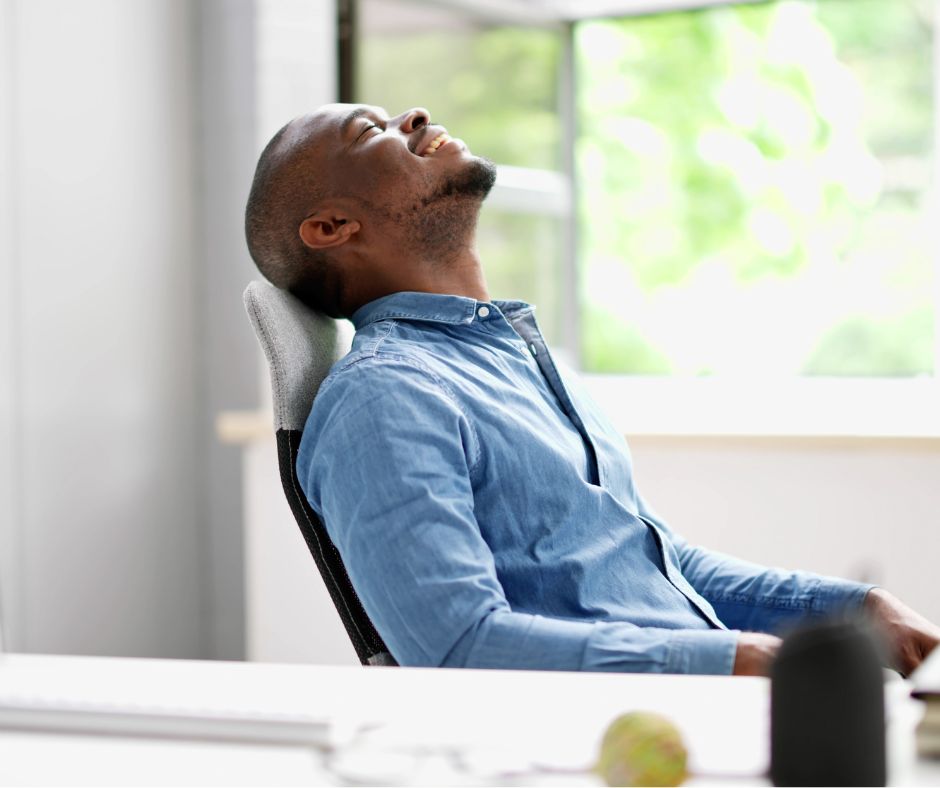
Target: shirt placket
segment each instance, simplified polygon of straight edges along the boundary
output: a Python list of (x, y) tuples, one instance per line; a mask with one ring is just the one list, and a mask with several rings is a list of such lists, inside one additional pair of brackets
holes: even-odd
[(531, 314), (526, 314), (511, 321), (513, 328), (526, 343), (545, 380), (553, 392), (567, 417), (578, 431), (587, 450), (589, 463), (589, 481), (596, 486), (603, 486), (606, 482), (606, 476), (600, 463), (594, 442), (569, 393), (566, 388), (535, 320)]
[(714, 627), (720, 629), (728, 629), (707, 607), (703, 607), (700, 603), (701, 597), (668, 559), (666, 552), (662, 533), (654, 524), (641, 516), (637, 517), (643, 522), (653, 535), (659, 552), (666, 578), (679, 592), (683, 594), (702, 616)]

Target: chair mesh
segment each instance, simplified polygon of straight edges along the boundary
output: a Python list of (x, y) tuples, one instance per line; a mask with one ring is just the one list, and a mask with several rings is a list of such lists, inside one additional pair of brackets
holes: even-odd
[(365, 665), (397, 665), (369, 619), (350, 581), (338, 551), (330, 539), (322, 522), (310, 506), (299, 485), (296, 473), (297, 453), (304, 425), (319, 387), (332, 365), (349, 350), (352, 330), (347, 321), (337, 321), (310, 309), (295, 297), (264, 282), (251, 282), (244, 294), (245, 306), (270, 368), (279, 470), (283, 488), (291, 510), (360, 660)]

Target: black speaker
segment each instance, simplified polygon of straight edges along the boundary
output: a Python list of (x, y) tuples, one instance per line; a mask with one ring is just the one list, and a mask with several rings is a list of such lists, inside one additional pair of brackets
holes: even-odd
[(870, 631), (860, 623), (848, 621), (832, 621), (799, 629), (786, 636), (771, 669), (771, 779), (776, 786), (884, 786), (886, 782), (884, 683), (880, 646)]

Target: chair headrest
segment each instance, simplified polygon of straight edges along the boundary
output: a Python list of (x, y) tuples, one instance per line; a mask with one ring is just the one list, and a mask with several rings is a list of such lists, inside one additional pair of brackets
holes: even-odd
[(269, 365), (273, 397), (275, 429), (302, 430), (320, 385), (334, 363), (349, 351), (353, 331), (350, 323), (331, 318), (308, 307), (293, 295), (264, 281), (256, 280), (250, 283), (244, 293), (244, 303), (251, 322)]

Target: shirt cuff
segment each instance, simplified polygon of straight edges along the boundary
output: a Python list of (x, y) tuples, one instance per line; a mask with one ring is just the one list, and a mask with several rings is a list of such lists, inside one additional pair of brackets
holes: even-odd
[(823, 577), (813, 595), (811, 606), (812, 614), (816, 617), (824, 617), (860, 613), (863, 608), (866, 596), (870, 590), (876, 587), (874, 584), (864, 583), (828, 577)]
[(664, 672), (671, 673), (725, 675), (732, 675), (739, 633), (733, 630), (678, 630), (671, 637)]

